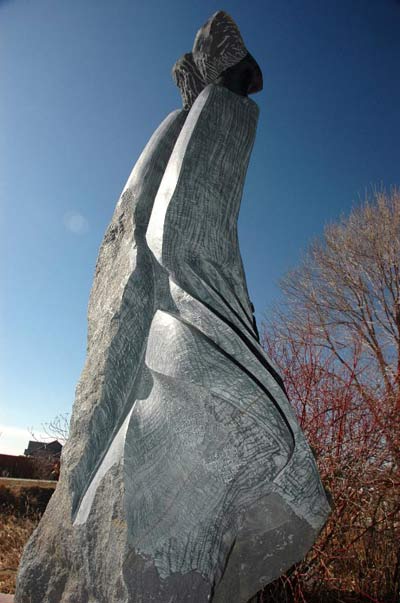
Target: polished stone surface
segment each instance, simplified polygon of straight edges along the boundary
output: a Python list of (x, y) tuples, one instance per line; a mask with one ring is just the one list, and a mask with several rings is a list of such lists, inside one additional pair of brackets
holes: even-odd
[[(133, 546), (155, 559), (161, 575), (195, 565), (214, 585), (213, 601), (246, 601), (306, 553), (324, 522), (329, 509), (313, 458), (288, 401), (279, 375), (259, 344), (253, 328), (251, 308), (237, 238), (237, 220), (244, 180), (256, 129), (258, 110), (254, 102), (216, 86), (208, 86), (197, 99), (178, 139), (156, 198), (147, 233), (148, 245), (169, 276), (169, 289), (173, 304), (159, 305), (150, 330), (146, 359), (154, 384), (151, 394), (131, 419), (136, 431), (135, 446), (127, 457), (134, 485), (131, 489), (132, 513), (139, 508), (135, 524), (131, 529)], [(152, 464), (146, 467), (138, 460), (138, 447), (147, 455), (152, 454)], [(152, 487), (158, 474), (162, 485), (158, 494)], [(150, 499), (152, 519), (143, 511)], [(166, 500), (172, 502), (165, 513)]]
[(312, 455), (287, 400), (281, 378), (258, 342), (238, 243), (237, 220), (246, 172), (255, 136), (258, 114), (257, 104), (220, 86), (209, 85), (200, 93), (190, 112), (175, 112), (164, 121), (141, 156), (118, 203), (99, 254), (89, 308), (88, 356), (77, 390), (70, 438), (63, 454), (61, 480), (43, 518), (25, 550), (18, 579), (16, 603), (65, 603), (198, 602), (243, 603), (306, 554), (330, 511)]

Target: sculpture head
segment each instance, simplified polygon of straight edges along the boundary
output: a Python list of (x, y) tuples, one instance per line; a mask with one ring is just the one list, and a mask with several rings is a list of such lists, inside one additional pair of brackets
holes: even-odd
[(172, 74), (175, 82), (180, 89), (183, 101), (184, 109), (188, 110), (204, 87), (211, 83), (223, 86), (238, 94), (245, 96), (262, 90), (263, 84), (262, 73), (257, 63), (246, 48), (238, 27), (231, 17), (225, 11), (218, 11), (200, 28), (195, 37), (192, 53), (187, 53), (175, 63)]
[(232, 18), (225, 11), (218, 11), (208, 19), (208, 20), (198, 31), (196, 35), (192, 51), (199, 70), (204, 80), (207, 84), (212, 83), (220, 76), (222, 72), (239, 62), (246, 56), (247, 50), (239, 30)]
[(261, 91), (263, 86), (262, 73), (257, 63), (248, 51), (238, 28), (232, 17), (223, 11), (218, 11), (200, 28), (196, 35), (192, 52), (195, 62), (202, 77), (207, 84), (212, 83), (223, 85), (235, 92), (245, 95)]

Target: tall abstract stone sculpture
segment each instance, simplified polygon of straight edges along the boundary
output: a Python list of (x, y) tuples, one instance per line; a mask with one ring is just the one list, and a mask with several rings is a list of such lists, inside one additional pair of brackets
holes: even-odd
[(63, 453), (61, 479), (43, 518), (25, 549), (18, 577), (16, 603), (238, 602), (244, 603), (306, 553), (324, 523), (329, 509), (312, 455), (290, 407), (281, 378), (260, 345), (256, 333), (237, 239), (237, 217), (258, 118), (258, 107), (246, 94), (262, 85), (261, 71), (244, 47), (239, 32), (230, 17), (221, 12), (213, 16), (196, 36), (194, 49), (175, 64), (174, 77), (180, 87), (185, 109), (169, 115), (152, 137), (131, 174), (101, 246), (89, 307), (88, 357), (77, 389), (69, 440)]

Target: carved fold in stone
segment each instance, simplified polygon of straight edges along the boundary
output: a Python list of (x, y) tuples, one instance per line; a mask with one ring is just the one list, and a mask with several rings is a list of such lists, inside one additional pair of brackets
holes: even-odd
[[(254, 103), (217, 86), (208, 86), (196, 99), (178, 139), (159, 189), (146, 237), (154, 256), (169, 275), (170, 291), (176, 309), (171, 311), (160, 303), (151, 327), (145, 359), (155, 384), (148, 399), (135, 407), (127, 434), (133, 429), (125, 455), (129, 508), (129, 533), (131, 545), (143, 556), (154, 559), (161, 577), (195, 570), (208, 579), (214, 590), (213, 600), (245, 602), (262, 587), (305, 554), (325, 520), (329, 508), (312, 455), (292, 411), (275, 368), (258, 344), (251, 326), (251, 309), (237, 239), (237, 220), (245, 176), (256, 129), (258, 110)], [(137, 459), (139, 450), (150, 460), (147, 464)]]
[(72, 421), (70, 438), (64, 453), (64, 464), (68, 464), (73, 495), (73, 507), (75, 511), (136, 398), (137, 377), (140, 372), (144, 348), (154, 311), (154, 263), (144, 238), (157, 191), (174, 145), (186, 117), (183, 111), (175, 111), (168, 116), (153, 135), (133, 169), (118, 203), (100, 249), (88, 309), (88, 351), (85, 366), (78, 386)]

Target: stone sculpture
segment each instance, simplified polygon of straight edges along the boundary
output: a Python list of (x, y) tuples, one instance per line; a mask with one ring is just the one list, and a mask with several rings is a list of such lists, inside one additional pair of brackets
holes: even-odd
[(198, 33), (192, 51), (175, 64), (173, 75), (182, 93), (184, 108), (169, 115), (151, 138), (129, 178), (101, 246), (89, 306), (88, 355), (76, 394), (69, 440), (63, 453), (61, 479), (43, 518), (24, 551), (17, 583), (16, 603), (68, 603), (193, 602), (244, 603), (306, 553), (324, 523), (329, 508), (312, 455), (292, 411), (279, 374), (259, 344), (238, 245), (237, 218), (258, 117), (258, 106), (246, 95), (263, 87), (261, 72), (244, 45), (236, 25), (226, 13), (217, 12)]

